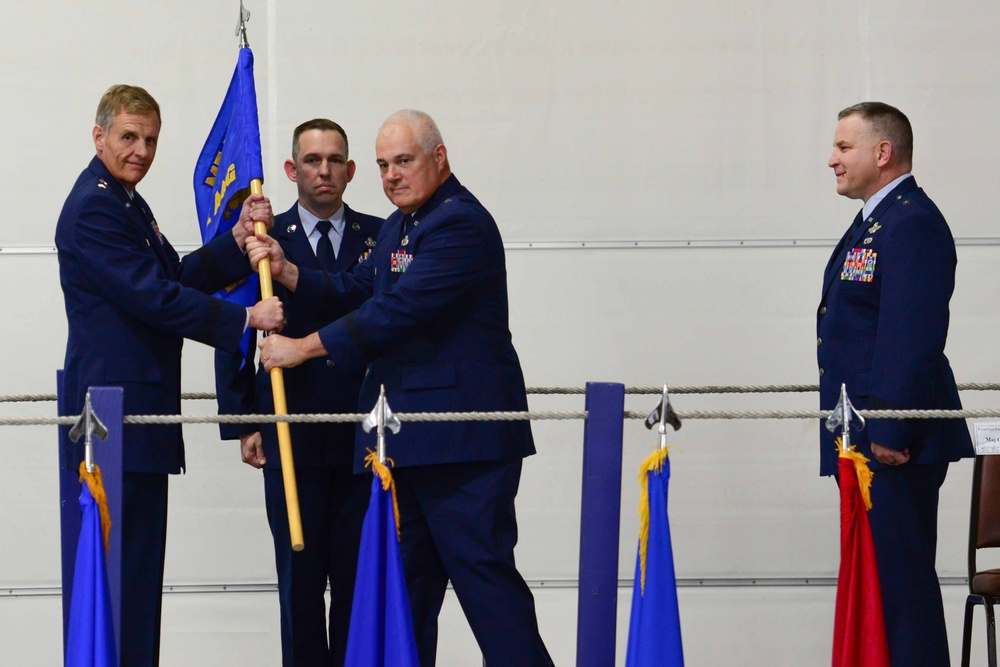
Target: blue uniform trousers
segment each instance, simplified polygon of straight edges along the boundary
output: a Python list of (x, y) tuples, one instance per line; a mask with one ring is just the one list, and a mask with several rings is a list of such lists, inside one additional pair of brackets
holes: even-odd
[(939, 491), (948, 470), (948, 463), (926, 464), (908, 463), (900, 466), (880, 468), (875, 471), (871, 489), (872, 509), (869, 513), (879, 571), (887, 638), (891, 663), (894, 667), (947, 667), (950, 663), (941, 589), (935, 570)]
[(125, 667), (156, 667), (159, 663), (161, 608), (167, 521), (168, 474), (123, 472), (122, 530), (120, 666)]
[[(291, 548), (282, 470), (264, 468), (265, 504), (274, 544), (279, 593), (283, 667), (340, 667), (344, 664), (362, 525), (370, 496), (371, 474), (354, 475), (351, 464), (339, 466), (296, 468), (296, 474), (305, 549), (295, 553)], [(329, 581), (331, 598), (328, 625), (325, 595)]]
[(394, 468), (400, 516), (401, 556), (406, 577), (421, 667), (435, 666), (438, 630), (437, 621), (449, 579), (487, 663), (492, 666), (545, 667), (553, 665), (538, 631), (533, 596), (515, 566), (513, 550), (518, 538), (514, 505), (523, 461), (470, 462)]

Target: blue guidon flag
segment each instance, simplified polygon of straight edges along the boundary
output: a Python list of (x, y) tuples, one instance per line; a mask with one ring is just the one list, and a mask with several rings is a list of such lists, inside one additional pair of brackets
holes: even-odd
[(70, 604), (69, 621), (65, 647), (64, 667), (118, 667), (117, 642), (113, 626), (113, 617), (107, 572), (106, 557), (109, 542), (110, 520), (100, 469), (95, 465), (95, 473), (88, 473), (82, 461), (79, 468), (82, 488), (79, 500), (82, 513), (81, 527), (78, 542)]
[(683, 667), (684, 664), (674, 563), (667, 510), (667, 496), (670, 474), (670, 463), (667, 448), (662, 448), (650, 455), (640, 467), (639, 481), (641, 486), (640, 503), (640, 537), (637, 556), (626, 657), (626, 667)]
[(345, 667), (420, 667), (418, 657), (407, 588), (399, 548), (399, 523), (395, 484), (388, 466), (379, 462), (375, 453), (371, 452), (365, 461), (374, 471), (370, 501), (363, 525), (345, 661)]
[[(237, 221), (242, 203), (250, 193), (250, 182), (255, 179), (263, 180), (263, 173), (258, 115), (253, 72), (253, 55), (251, 49), (245, 47), (240, 49), (237, 65), (221, 108), (197, 161), (194, 173), (195, 201), (203, 243), (207, 243), (223, 233), (228, 232)], [(228, 287), (215, 296), (251, 307), (257, 300), (259, 283), (255, 273), (247, 279)], [(249, 329), (242, 342), (244, 353), (249, 343)]]

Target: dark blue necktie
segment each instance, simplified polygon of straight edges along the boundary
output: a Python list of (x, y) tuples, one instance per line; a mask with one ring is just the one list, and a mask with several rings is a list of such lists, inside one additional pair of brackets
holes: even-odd
[(864, 221), (862, 215), (863, 211), (863, 210), (858, 212), (851, 226), (842, 238), (833, 256), (837, 257), (845, 248), (856, 234), (858, 230)]
[(316, 252), (317, 257), (320, 268), (327, 272), (331, 272), (335, 270), (336, 257), (334, 251), (332, 243), (329, 237), (329, 233), (333, 227), (329, 220), (319, 220), (316, 225), (316, 229), (320, 231), (320, 237), (317, 243)]

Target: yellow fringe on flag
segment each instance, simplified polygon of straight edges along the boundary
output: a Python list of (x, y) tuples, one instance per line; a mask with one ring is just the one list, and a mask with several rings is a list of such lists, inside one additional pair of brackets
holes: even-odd
[(80, 481), (82, 483), (86, 482), (99, 510), (105, 551), (109, 551), (109, 537), (111, 526), (111, 520), (107, 502), (107, 498), (102, 479), (100, 468), (95, 463), (93, 474), (87, 472), (85, 462), (81, 462), (79, 469)]
[(664, 463), (668, 456), (668, 448), (663, 448), (655, 451), (642, 462), (639, 471), (638, 480), (640, 487), (640, 498), (638, 512), (640, 520), (639, 541), (639, 550), (641, 573), (641, 592), (644, 593), (647, 559), (650, 518), (648, 487), (648, 476), (651, 471), (658, 471), (662, 469)]
[[(392, 477), (389, 467), (379, 461), (375, 451), (368, 450), (368, 454), (365, 459), (365, 467), (371, 467), (376, 475), (380, 478), (383, 490), (391, 490), (394, 516), (397, 536), (397, 540), (401, 542), (400, 525), (400, 517), (395, 483)], [(386, 460), (390, 467), (394, 465), (393, 459), (387, 457)]]
[(836, 444), (840, 458), (851, 458), (854, 462), (854, 466), (863, 500), (867, 511), (872, 508), (872, 503), (870, 493), (870, 489), (873, 477), (873, 473), (868, 466), (869, 459), (860, 452), (856, 451), (856, 447), (852, 445), (847, 452), (842, 449), (842, 439), (837, 437)]

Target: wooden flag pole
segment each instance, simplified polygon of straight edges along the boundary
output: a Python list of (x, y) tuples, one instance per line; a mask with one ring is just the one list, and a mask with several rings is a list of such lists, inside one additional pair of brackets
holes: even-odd
[[(300, 551), (304, 549), (303, 535), (289, 424), (288, 422), (277, 422), (276, 424), (291, 542), (293, 551)], [(276, 415), (288, 415), (282, 368), (275, 367), (270, 370), (270, 375), (274, 406)], [(259, 264), (260, 291), (262, 300), (274, 296), (272, 277), (270, 269), (269, 258), (265, 257)], [(252, 194), (263, 195), (262, 180), (253, 178), (250, 188)], [(256, 234), (265, 234), (267, 231), (265, 222), (255, 222), (254, 228)]]

